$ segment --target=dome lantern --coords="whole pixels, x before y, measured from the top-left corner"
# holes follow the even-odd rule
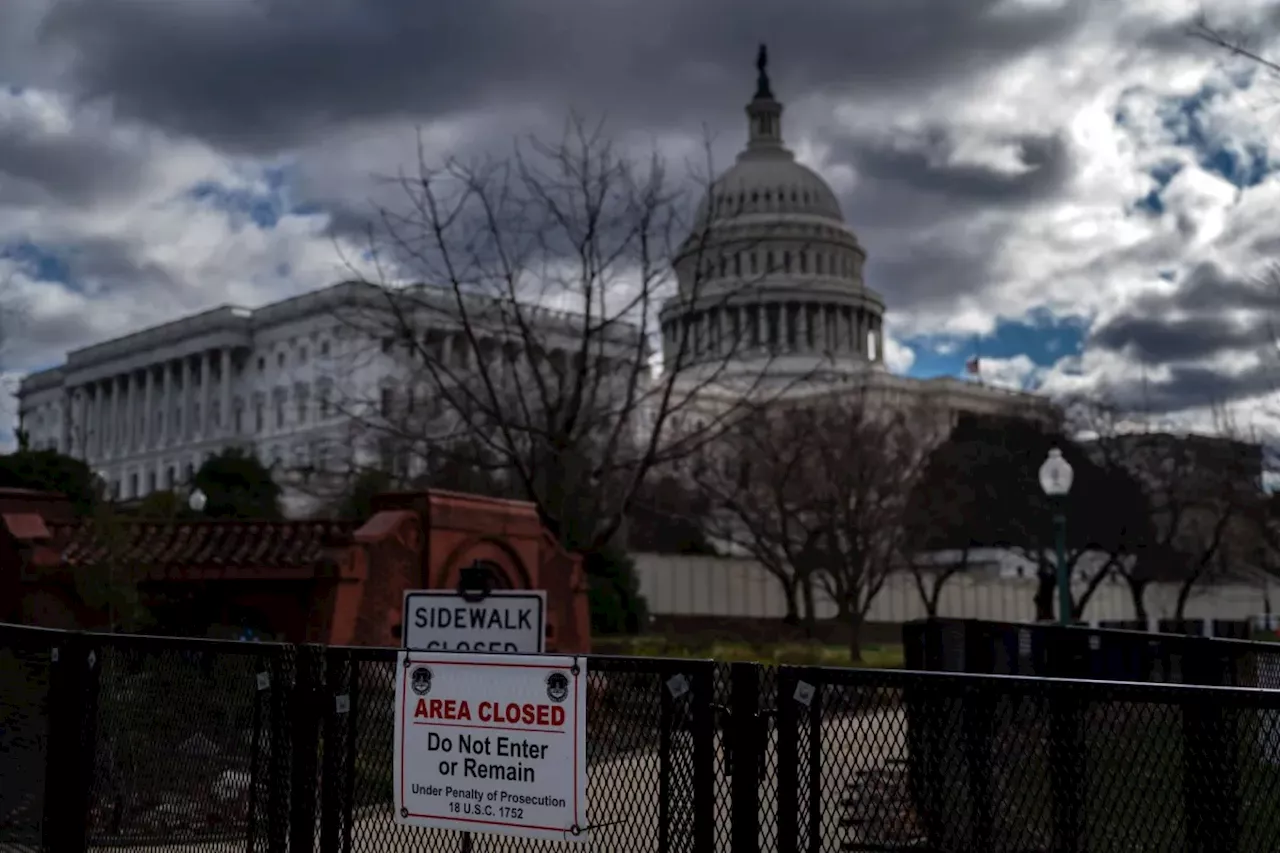
[[[766,45],[760,44],[756,65],[758,71],[757,88],[753,99],[746,108],[749,121],[748,151],[763,149],[782,149],[781,119],[782,105],[774,97],[767,71],[768,58]]]

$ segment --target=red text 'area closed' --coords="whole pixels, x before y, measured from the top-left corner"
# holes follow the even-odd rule
[[[437,720],[453,722],[467,722],[476,721],[488,724],[534,726],[544,727],[562,727],[565,721],[565,708],[560,705],[487,701],[477,702],[473,712],[472,703],[465,700],[419,698],[414,713],[414,720]]]

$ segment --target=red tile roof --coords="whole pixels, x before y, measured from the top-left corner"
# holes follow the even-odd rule
[[[336,550],[351,544],[356,523],[340,521],[275,522],[258,521],[202,521],[188,522],[120,521],[109,532],[90,523],[50,523],[51,545],[59,551],[63,567],[89,567],[111,561],[154,577],[223,575],[230,569],[262,570],[277,569],[306,570],[290,574],[321,572]]]

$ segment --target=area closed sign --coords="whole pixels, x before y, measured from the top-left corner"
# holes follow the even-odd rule
[[[578,656],[430,654],[405,650],[399,654],[394,754],[395,820],[404,825],[463,831],[478,831],[549,840],[584,841],[589,837],[586,818],[586,659]]]
[[[536,654],[545,651],[545,591],[493,591],[478,600],[471,600],[461,594],[442,590],[422,590],[405,592],[403,626],[403,644],[406,649],[425,651],[514,653]]]

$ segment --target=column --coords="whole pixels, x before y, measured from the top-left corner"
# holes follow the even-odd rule
[[[179,443],[186,443],[186,439],[192,434],[192,425],[191,408],[193,397],[192,391],[193,375],[191,358],[189,355],[182,358],[182,385],[180,397],[181,415],[181,424],[176,438]]]
[[[860,357],[865,358],[867,354],[865,343],[865,315],[862,308],[855,309],[853,325],[853,343],[854,349]]]
[[[768,347],[768,331],[767,304],[762,301],[758,303],[757,318],[757,327],[759,348],[764,349]]]
[[[128,446],[127,417],[127,393],[128,383],[126,375],[122,374],[115,377],[114,382],[114,408],[116,420],[113,426],[113,444],[116,456],[125,455]]]
[[[97,437],[97,446],[96,453],[98,458],[106,458],[108,442],[108,425],[110,415],[108,397],[111,383],[111,379],[103,379],[98,382],[98,402],[95,429]]]
[[[224,347],[220,350],[221,356],[221,398],[220,402],[221,416],[221,434],[225,436],[233,435],[234,419],[231,405],[232,350],[228,347]]]
[[[167,447],[170,442],[173,431],[172,419],[173,415],[172,383],[171,379],[172,365],[170,361],[165,361],[160,364],[161,374],[161,401],[159,406],[161,414],[158,442],[161,447]]]
[[[88,418],[90,428],[89,433],[90,439],[86,457],[96,459],[100,457],[101,427],[101,419],[100,415],[101,403],[101,394],[102,384],[100,380],[89,385],[92,390],[90,402],[90,412]]]
[[[67,391],[64,385],[61,393],[57,410],[59,419],[58,453],[66,453],[68,449],[69,435],[69,409],[70,399]]]
[[[809,344],[809,312],[810,305],[807,303],[799,303],[797,310],[797,348],[800,353],[807,353],[810,351]]]
[[[137,406],[136,379],[132,371],[122,374],[123,386],[122,448],[124,455],[130,455],[136,446],[136,431],[135,410]]]
[[[213,353],[206,350],[201,356],[201,367],[200,371],[201,379],[199,399],[200,411],[200,417],[196,425],[196,431],[197,438],[202,440],[211,434],[207,427],[210,422],[210,408],[212,397],[211,381],[212,377]]]
[[[87,432],[85,424],[87,413],[87,391],[85,386],[79,386],[74,389],[75,401],[75,415],[73,433],[75,444],[75,452],[70,455],[75,455],[82,459],[87,455]]]
[[[153,443],[154,417],[154,396],[153,392],[154,374],[151,365],[144,368],[143,377],[144,411],[142,415],[142,431],[141,438],[143,451],[149,449]]]
[[[95,425],[95,430],[97,437],[97,443],[96,454],[98,458],[105,458],[107,452],[109,412],[108,396],[110,387],[110,379],[103,379],[98,382],[98,401]]]
[[[120,419],[120,397],[119,390],[116,386],[116,377],[108,377],[102,381],[102,388],[110,390],[110,400],[104,400],[104,412],[102,412],[102,455],[108,460],[115,455],[115,442],[120,440],[118,436]]]

